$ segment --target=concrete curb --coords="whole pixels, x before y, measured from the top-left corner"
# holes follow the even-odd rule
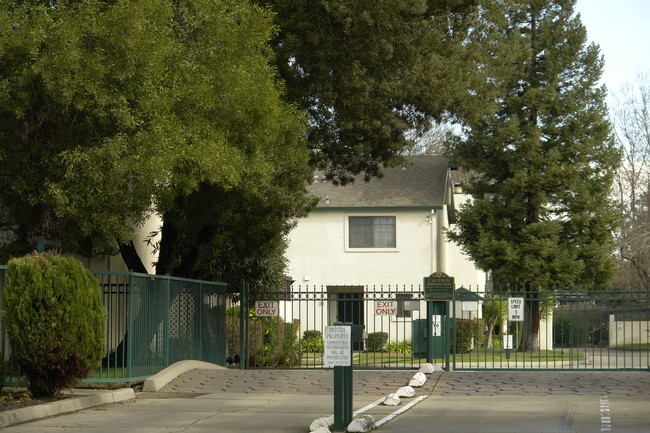
[[[123,388],[117,390],[107,391],[76,398],[69,398],[64,400],[12,410],[0,413],[0,428],[27,422],[34,420],[76,411],[105,404],[114,403],[128,400],[136,398],[133,388]]]
[[[143,392],[157,392],[170,382],[185,372],[195,369],[225,369],[225,367],[206,362],[193,360],[183,360],[175,363],[156,374],[146,379],[143,386]]]

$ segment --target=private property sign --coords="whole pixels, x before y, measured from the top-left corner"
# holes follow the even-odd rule
[[[279,312],[278,301],[256,301],[255,306],[255,312],[256,316],[278,316]]]
[[[396,315],[397,311],[397,301],[393,300],[386,301],[375,301],[375,315],[384,316],[382,315],[392,316]]]
[[[326,326],[324,334],[324,353],[323,364],[328,367],[343,366],[351,366],[352,338],[351,326]]]

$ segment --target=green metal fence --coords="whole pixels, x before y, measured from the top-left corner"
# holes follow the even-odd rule
[[[573,370],[647,370],[650,363],[650,293],[643,291],[550,290],[535,292],[512,290],[481,291],[462,288],[456,289],[454,302],[426,302],[420,287],[404,286],[341,286],[315,287],[297,286],[273,295],[245,293],[240,304],[228,309],[227,330],[229,364],[244,368],[323,368],[323,337],[325,326],[341,321],[362,326],[364,331],[360,340],[353,343],[353,368],[418,368],[423,362],[435,362],[448,369]],[[509,305],[521,299],[520,310],[509,313]],[[240,305],[245,305],[241,315]]]
[[[536,292],[512,291],[477,292],[481,299],[456,303],[456,347],[453,366],[457,369],[570,370],[647,370],[650,363],[650,295],[649,291],[625,290],[551,290]],[[511,299],[523,299],[523,321],[509,321],[508,312]],[[467,318],[467,311],[476,312],[476,318]],[[462,327],[458,318],[464,316]]]
[[[104,344],[106,352],[100,366],[85,382],[129,382],[142,380],[158,372],[177,361],[187,359],[200,360],[225,366],[226,348],[226,337],[225,328],[227,284],[153,275],[123,272],[110,272],[92,271],[99,282],[107,312],[106,332]],[[15,383],[20,377],[18,366],[13,362],[9,342],[3,325],[0,320],[0,337],[3,341],[2,358],[5,362],[4,384]],[[0,266],[0,284],[4,283],[5,266]]]

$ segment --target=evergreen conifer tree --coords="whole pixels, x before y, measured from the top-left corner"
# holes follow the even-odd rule
[[[605,102],[606,89],[598,83],[604,65],[598,46],[586,44],[586,29],[574,12],[575,0],[500,0],[486,5],[486,11],[502,10],[505,25],[492,21],[499,26],[500,44],[510,55],[497,60],[501,73],[490,78],[499,96],[493,100],[495,109],[484,117],[467,119],[464,138],[453,146],[450,153],[460,167],[478,173],[467,189],[475,199],[460,212],[456,233],[450,234],[482,269],[492,272],[496,287],[507,284],[520,288],[526,295],[525,323],[519,350],[539,351],[539,323],[543,292],[557,286],[600,285],[608,283],[615,274],[612,233],[617,219],[609,197],[614,172],[619,163],[620,157],[612,141]]]

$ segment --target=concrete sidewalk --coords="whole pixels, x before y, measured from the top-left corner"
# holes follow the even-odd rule
[[[195,369],[183,373],[183,369],[175,366],[173,370],[182,374],[156,392],[142,392],[137,394],[134,399],[83,410],[76,412],[20,424],[5,428],[6,432],[84,432],[92,430],[104,433],[119,432],[227,432],[278,432],[307,432],[310,424],[315,419],[333,414],[333,370],[236,370],[223,368]],[[406,385],[416,370],[395,371],[354,371],[354,410],[370,406],[363,414],[371,414],[379,419],[394,411],[394,407],[378,405],[378,400]],[[439,377],[441,373],[434,373],[424,387],[417,389],[418,396],[430,393],[435,387],[434,377]],[[169,378],[169,371],[160,374]],[[45,416],[58,415],[50,411]]]
[[[457,371],[431,374],[425,386],[416,390],[416,396],[429,396],[422,402],[377,430],[387,432],[546,432],[601,431],[605,418],[600,418],[599,400],[604,396],[609,398],[619,424],[612,431],[642,431],[650,425],[650,372],[567,372]],[[157,392],[138,393],[134,399],[6,428],[9,433],[82,432],[114,433],[233,432],[306,433],[313,419],[331,414],[333,409],[333,372],[329,370],[262,370],[196,369],[181,374]],[[354,410],[361,409],[405,385],[416,371],[412,370],[372,371],[354,370]],[[364,412],[380,420],[408,402],[405,398],[401,406],[395,407],[376,405]]]

